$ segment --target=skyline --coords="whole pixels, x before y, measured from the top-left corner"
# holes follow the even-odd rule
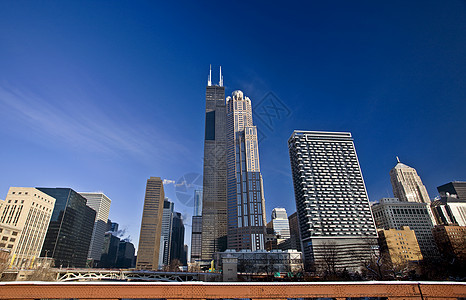
[[[0,2],[0,138],[2,142],[0,153],[0,198],[5,199],[9,186],[30,187],[68,187],[81,192],[103,191],[111,200],[110,218],[126,230],[137,248],[146,180],[152,175],[166,180],[165,193],[190,225],[193,198],[181,198],[173,185],[187,174],[202,174],[205,88],[209,64],[212,64],[214,83],[221,64],[227,96],[239,89],[251,98],[256,126],[266,135],[258,143],[264,185],[267,221],[274,207],[284,207],[291,216],[295,208],[287,141],[294,130],[348,131],[352,133],[370,201],[392,196],[389,172],[396,164],[396,155],[405,164],[416,169],[432,199],[437,195],[436,187],[455,180],[466,180],[466,142],[462,137],[466,128],[466,40],[465,3],[458,1],[444,3],[426,2],[422,4],[398,2],[352,4],[341,2],[284,8],[280,5],[203,4],[183,3],[184,11],[169,3],[157,5],[149,2],[121,3],[90,2],[72,3]],[[266,95],[277,97],[289,113],[271,120],[259,113],[270,100]],[[187,225],[187,242],[191,230]]]

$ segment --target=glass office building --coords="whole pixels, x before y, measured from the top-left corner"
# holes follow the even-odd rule
[[[41,252],[42,257],[50,257],[54,258],[56,267],[85,267],[87,260],[90,245],[96,216],[96,211],[86,205],[87,201],[84,197],[70,188],[36,188],[56,199],[55,205]]]

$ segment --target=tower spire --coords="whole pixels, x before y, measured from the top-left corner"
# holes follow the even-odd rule
[[[223,79],[221,65],[220,67],[220,77],[219,86],[223,86]]]
[[[400,163],[399,157],[397,156],[396,155],[397,162]]]
[[[212,85],[211,78],[211,71],[212,73],[211,68],[211,64],[210,67],[208,81],[207,85],[210,86]]]

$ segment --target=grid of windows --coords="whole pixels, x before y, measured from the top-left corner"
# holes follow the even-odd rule
[[[357,244],[355,239],[374,239],[377,235],[367,194],[352,138],[350,133],[338,132],[295,131],[288,141],[300,233],[302,240],[304,256],[307,262],[317,260],[322,247],[318,246],[322,239],[337,241],[339,238],[344,249],[352,242],[343,242],[343,239],[354,239],[353,245],[364,252],[364,242]],[[350,255],[348,255],[348,267],[353,263]]]
[[[377,224],[377,228],[382,229],[400,229],[405,226],[407,226],[414,231],[422,254],[425,257],[434,257],[438,255],[438,253],[433,236],[432,231],[433,225],[429,207],[427,203],[401,201],[396,198],[384,198],[372,206],[372,210]]]
[[[260,171],[257,136],[257,130],[253,123],[251,101],[248,97],[244,97],[242,91],[234,91],[231,97],[227,97],[226,101],[227,111],[227,179],[228,211],[228,248],[237,250],[246,249],[254,250],[265,249],[265,220],[264,199],[262,185],[262,177]]]

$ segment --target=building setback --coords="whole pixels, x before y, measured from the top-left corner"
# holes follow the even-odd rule
[[[92,259],[95,263],[99,261],[102,253],[103,246],[105,233],[107,230],[107,223],[111,202],[111,201],[105,194],[101,193],[85,193],[81,192],[80,195],[87,199],[87,205],[96,211],[97,215],[95,221],[90,245],[88,254],[88,258]]]
[[[257,133],[257,128],[253,125],[251,100],[243,95],[242,91],[237,90],[233,92],[231,97],[227,97],[226,101],[227,109],[227,193],[228,205],[227,209],[228,225],[228,248],[237,250],[248,249],[252,251],[265,249],[266,220],[265,213],[265,204],[262,177],[260,169]]]
[[[314,265],[318,268],[324,266],[329,252],[339,253],[334,258],[336,267],[351,270],[359,269],[363,261],[371,254],[371,250],[376,243],[377,233],[372,215],[366,190],[351,134],[347,132],[294,131],[288,142],[296,203],[300,234],[302,242],[305,264],[308,268]]]
[[[426,188],[422,182],[420,177],[415,169],[404,164],[399,161],[397,156],[397,163],[395,167],[390,170],[390,178],[393,190],[394,197],[399,199],[401,201],[415,202],[426,203],[430,203],[430,199]]]
[[[226,118],[225,89],[223,86],[223,79],[220,71],[220,80],[219,85],[212,85],[211,76],[210,72],[206,89],[206,104],[205,127],[203,181],[202,232],[202,245],[201,254],[203,260],[212,260],[214,252],[224,251],[227,245],[226,241],[227,235],[227,184],[226,147]]]
[[[9,265],[13,267],[24,268],[29,268],[40,254],[52,214],[56,199],[34,188],[26,187],[10,187],[6,199],[0,207],[0,247],[10,251],[10,260]]]
[[[85,198],[71,188],[36,188],[56,199],[55,205],[40,256],[45,256],[54,258],[56,267],[85,267],[96,216],[96,211],[86,205],[87,201]]]
[[[136,266],[139,269],[156,270],[158,269],[161,234],[163,211],[163,205],[165,197],[163,183],[160,177],[150,177],[147,181],[146,188],[141,226],[138,251]]]

